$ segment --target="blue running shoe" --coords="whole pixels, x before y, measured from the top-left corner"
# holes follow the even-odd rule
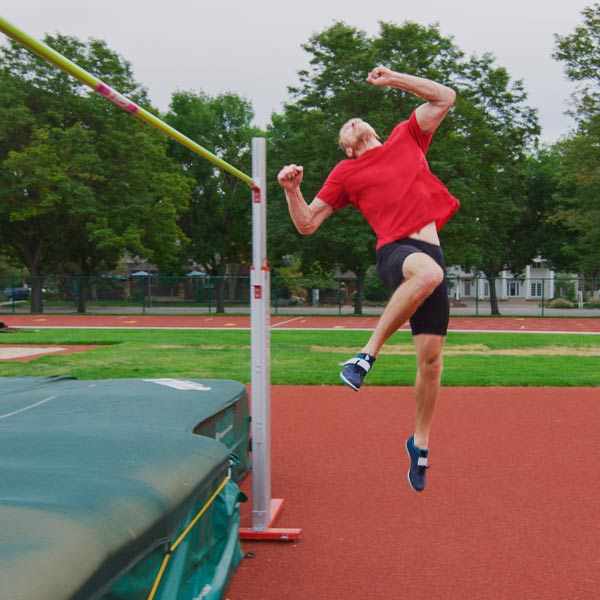
[[[408,471],[408,481],[411,488],[416,492],[421,492],[424,490],[426,482],[426,470],[428,467],[428,449],[421,449],[414,446],[414,436],[411,436],[406,442],[406,450],[410,460],[410,467]]]
[[[364,378],[376,360],[376,357],[365,353],[360,353],[346,362],[339,364],[345,368],[340,372],[340,378],[344,384],[348,386],[355,391],[359,390],[363,382]]]

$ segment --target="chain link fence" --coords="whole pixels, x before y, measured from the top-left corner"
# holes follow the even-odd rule
[[[208,275],[173,277],[144,274],[127,276],[115,275],[88,277],[50,275],[37,277],[0,276],[0,313],[157,313],[174,312],[195,314],[242,313],[250,311],[250,278],[246,276],[217,277]],[[558,310],[575,315],[578,311],[600,309],[600,280],[566,276],[550,278],[499,278],[491,282],[486,278],[448,276],[449,296],[452,314],[490,315],[490,287],[495,285],[500,314],[554,314]],[[271,279],[271,298],[272,314],[291,314],[306,311],[330,314],[379,314],[390,296],[377,277],[366,277],[362,283],[357,278],[289,277],[273,275]]]

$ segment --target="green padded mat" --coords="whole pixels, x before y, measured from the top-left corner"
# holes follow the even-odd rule
[[[233,480],[222,487],[227,477],[232,453],[237,456],[235,481],[248,471],[248,401],[244,385],[232,381],[208,380],[141,379],[86,381],[62,378],[0,378],[0,599],[5,600],[128,599],[147,598],[165,553],[200,511],[205,513],[173,554],[154,598],[158,599],[218,598],[241,557],[237,533],[239,521],[238,490]]]

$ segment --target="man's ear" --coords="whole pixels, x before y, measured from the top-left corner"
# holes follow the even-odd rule
[[[354,151],[352,147],[346,147],[345,150],[346,155],[350,158],[353,158],[354,154]]]

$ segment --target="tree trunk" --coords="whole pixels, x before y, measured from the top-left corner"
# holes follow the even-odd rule
[[[228,278],[228,298],[230,302],[237,302],[237,289],[238,277],[230,275]]]
[[[43,313],[43,277],[40,273],[40,267],[42,252],[44,245],[44,241],[43,236],[35,236],[25,245],[23,256],[24,262],[28,269],[31,278],[30,309],[30,313]]]
[[[358,275],[356,283],[356,291],[354,299],[354,314],[359,315],[363,314],[364,291],[365,285],[365,275]]]
[[[36,273],[31,273],[31,284],[30,307],[30,313],[43,313],[43,276]]]
[[[78,313],[86,313],[87,289],[89,280],[87,276],[77,276],[76,279],[76,304]]]
[[[220,275],[217,279],[217,284],[216,289],[217,295],[216,302],[217,300],[217,305],[216,309],[217,313],[225,313],[225,277]]]
[[[237,293],[238,284],[241,268],[240,264],[235,266],[230,266],[229,270],[228,281],[228,298],[230,302],[238,302]]]
[[[500,315],[498,304],[498,300],[497,295],[495,283],[496,281],[496,277],[488,277],[487,279],[489,284],[490,292],[490,304],[491,310],[490,315]]]

